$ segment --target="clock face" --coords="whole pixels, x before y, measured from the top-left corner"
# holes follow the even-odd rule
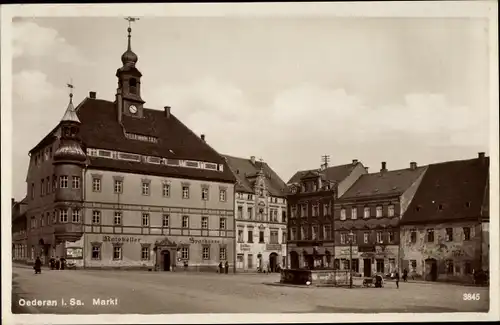
[[[129,111],[133,114],[137,113],[137,107],[134,105],[130,105],[129,107]]]

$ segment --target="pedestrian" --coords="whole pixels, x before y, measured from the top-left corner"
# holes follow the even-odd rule
[[[399,285],[400,277],[399,272],[400,271],[396,270],[395,275],[395,279],[398,290],[399,289]]]
[[[402,277],[404,282],[407,282],[408,272],[409,271],[405,268],[403,271],[403,275]]]
[[[188,267],[188,262],[186,261],[184,261],[184,271],[187,271]]]
[[[55,266],[56,270],[59,270],[60,268],[60,260],[58,256],[56,257]]]
[[[228,274],[229,266],[229,264],[227,260],[225,263],[225,274]]]
[[[37,257],[35,261],[34,267],[35,273],[36,274],[41,274],[41,269],[42,263],[39,257]]]
[[[55,258],[52,256],[49,261],[50,266],[51,270],[54,270],[55,266]]]
[[[61,257],[60,260],[60,269],[63,270],[65,269],[65,265],[66,261],[64,257]]]
[[[222,273],[222,262],[220,262],[218,266],[218,270],[217,271],[218,273]]]
[[[224,262],[223,264],[221,261],[221,273],[224,274],[225,272]]]

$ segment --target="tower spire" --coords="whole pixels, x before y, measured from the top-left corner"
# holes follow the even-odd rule
[[[127,50],[122,56],[122,61],[124,65],[135,65],[138,59],[136,54],[132,51],[131,46],[131,33],[132,29],[131,27],[131,23],[139,20],[139,18],[133,17],[125,17],[127,18],[123,18],[128,21],[128,30],[127,28],[128,34],[128,39]]]
[[[74,86],[71,80],[70,83],[67,83],[67,87],[68,87],[70,91],[69,98],[69,102],[67,108],[63,117],[61,121],[73,122],[80,123],[80,121],[76,113],[73,103],[73,92]]]

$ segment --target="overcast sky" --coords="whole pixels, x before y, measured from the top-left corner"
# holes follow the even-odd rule
[[[488,153],[489,86],[488,81],[488,21],[478,19],[336,18],[190,18],[173,17],[169,18],[143,18],[133,25],[132,47],[140,59],[136,65],[142,73],[142,94],[148,108],[159,109],[167,105],[172,106],[172,112],[197,134],[204,133],[209,144],[222,154],[245,157],[255,156],[264,159],[286,182],[296,170],[319,168],[321,155],[330,155],[332,164],[345,164],[356,158],[375,172],[380,168],[380,161],[386,161],[389,169],[407,168],[412,160],[420,165],[447,160],[475,158],[480,150]],[[24,19],[14,21],[13,102],[13,164],[13,196],[22,199],[26,191],[25,178],[28,166],[28,151],[57,124],[64,113],[68,100],[67,82],[72,79],[75,86],[75,99],[78,104],[91,91],[96,91],[98,98],[113,100],[117,85],[115,70],[121,66],[120,56],[126,49],[127,22],[121,18],[54,18]]]

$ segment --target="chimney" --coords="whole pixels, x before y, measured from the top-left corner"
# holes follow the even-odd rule
[[[386,172],[387,170],[386,166],[386,162],[382,162],[381,165],[381,170],[379,171],[383,172]]]
[[[96,92],[92,91],[90,91],[89,94],[89,98],[94,99],[96,99]]]
[[[479,160],[480,159],[484,159],[485,157],[485,152],[479,152],[478,155]]]
[[[368,173],[369,171],[369,167],[365,167],[366,172]]]
[[[165,116],[168,118],[170,118],[171,111],[171,107],[169,106],[165,106],[164,109]]]
[[[415,170],[417,167],[417,163],[415,162],[410,162],[410,168],[411,170]]]
[[[205,135],[203,134],[201,134],[201,140],[204,141],[205,141]]]
[[[255,156],[251,156],[250,159],[253,165],[254,163],[255,165],[256,159],[256,157]]]
[[[355,165],[359,162],[358,161],[357,159],[353,159],[352,162],[353,165]]]

